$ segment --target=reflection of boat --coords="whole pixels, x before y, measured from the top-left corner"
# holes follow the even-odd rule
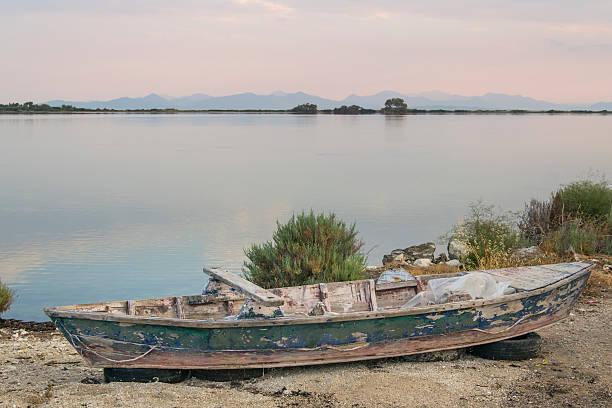
[[[131,367],[175,369],[207,369],[273,367],[333,363],[395,356],[470,346],[522,335],[553,323],[567,316],[589,277],[592,265],[587,263],[560,264],[484,271],[500,282],[509,282],[516,293],[489,299],[466,300],[407,309],[400,307],[440,275],[421,276],[413,280],[377,284],[372,280],[320,284],[265,290],[228,272],[204,270],[213,277],[203,295],[54,307],[44,309],[60,330],[89,364],[102,367]]]

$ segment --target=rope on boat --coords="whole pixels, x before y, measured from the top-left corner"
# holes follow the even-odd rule
[[[58,322],[62,327],[65,333],[70,337],[70,341],[72,345],[79,353],[83,357],[81,350],[82,348],[93,354],[101,358],[110,362],[117,363],[123,363],[136,361],[146,356],[154,350],[158,348],[158,346],[152,345],[146,345],[150,348],[146,352],[136,357],[127,359],[119,360],[112,359],[100,354],[91,348],[86,344],[76,335],[74,335],[67,330],[62,323],[58,321]],[[75,340],[81,345],[77,347]]]
[[[360,349],[366,347],[370,345],[370,343],[366,343],[350,348],[337,347],[332,345],[324,345],[312,348],[291,348],[288,350],[295,351],[309,351],[324,350],[328,349],[338,351],[344,352],[345,351],[352,351]]]
[[[508,327],[498,331],[493,331],[476,328],[471,329],[472,331],[476,331],[495,335],[495,334],[499,334],[512,329],[525,319],[529,317],[534,317],[541,314],[545,313],[549,310],[547,309],[534,314],[532,314],[526,315],[517,320],[515,323]]]

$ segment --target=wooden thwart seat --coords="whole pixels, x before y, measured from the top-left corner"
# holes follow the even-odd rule
[[[204,268],[204,273],[219,281],[231,286],[252,297],[263,305],[266,306],[280,306],[284,304],[284,300],[271,292],[231,272],[214,268],[210,269]]]

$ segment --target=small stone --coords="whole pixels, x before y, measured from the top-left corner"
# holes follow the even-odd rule
[[[466,258],[469,253],[469,250],[467,244],[454,237],[452,237],[449,241],[447,248],[450,259],[461,259]]]
[[[389,254],[384,255],[382,261],[383,265],[384,265],[396,262],[404,262],[405,260],[405,255],[402,249],[395,249]]]
[[[439,256],[435,258],[434,263],[438,264],[447,262],[448,260],[448,258],[446,254],[445,253],[441,253],[438,255]]]
[[[445,262],[445,264],[450,266],[459,267],[461,266],[461,262],[459,260],[455,259],[448,260],[450,261]]]

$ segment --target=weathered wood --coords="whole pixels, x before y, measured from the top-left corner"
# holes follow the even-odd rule
[[[377,291],[381,291],[392,290],[410,287],[417,287],[417,281],[415,280],[410,280],[408,281],[403,281],[393,282],[378,284],[375,285],[375,290]]]
[[[174,300],[175,300],[176,316],[176,317],[180,319],[184,319],[185,317],[183,305],[183,301],[181,297],[175,297]]]
[[[376,292],[376,287],[374,279],[370,279],[366,281],[367,286],[366,291],[366,297],[371,311],[376,311],[378,308]]]
[[[393,309],[397,309],[398,305],[402,305],[404,304],[417,294],[417,286],[406,286],[394,288],[386,288],[383,290],[379,290],[377,285],[376,297],[377,301],[377,305],[379,309],[388,310]]]
[[[326,322],[341,322],[382,318],[388,318],[423,313],[438,313],[446,311],[478,307],[508,302],[540,295],[545,292],[579,279],[590,274],[593,264],[589,266],[562,280],[546,287],[505,296],[501,299],[480,299],[451,304],[440,304],[409,309],[403,309],[395,308],[381,311],[373,312],[368,309],[344,314],[340,313],[329,316],[318,316],[310,317],[301,315],[267,321],[250,320],[246,321],[230,321],[211,318],[204,313],[202,318],[197,317],[187,318],[183,320],[143,316],[125,316],[125,302],[111,302],[122,310],[121,314],[109,314],[101,312],[107,303],[50,307],[43,310],[52,318],[85,319],[97,321],[112,321],[130,324],[140,323],[154,325],[189,327],[198,328],[254,327],[274,325],[281,326],[286,326]],[[222,301],[207,306],[219,306],[222,310],[226,309]],[[281,288],[276,290],[295,289],[293,288]],[[83,310],[86,305],[90,310]],[[200,308],[194,307],[194,312]],[[96,308],[100,311],[90,311]],[[227,315],[223,311],[223,316]]]
[[[247,295],[235,288],[227,284],[211,278],[200,299],[200,303],[207,303],[223,301],[244,301]],[[193,299],[191,303],[197,302],[197,299]]]
[[[116,315],[112,321],[88,321],[51,315],[58,327],[90,365],[99,367],[164,368],[203,369],[273,367],[320,364],[396,356],[476,345],[513,337],[544,327],[566,317],[588,278],[587,272],[576,274],[551,286],[518,296],[508,296],[494,301],[463,302],[474,307],[458,308],[456,302],[451,309],[416,308],[401,315],[392,311],[375,313],[374,319],[344,320],[337,320],[327,315],[303,318],[309,323],[287,327],[273,325],[275,319],[258,321],[258,325],[246,325],[255,321],[239,321],[237,327],[177,327],[159,327],[160,319],[129,317],[135,323],[128,325],[120,323]],[[151,320],[149,324],[137,323],[134,319]],[[364,318],[368,313],[358,312]],[[174,319],[182,324],[189,323]]]
[[[496,277],[498,281],[507,281],[511,282],[511,286],[517,289],[524,290],[531,290],[546,286],[565,278],[569,275],[562,271],[555,270],[548,268],[537,266],[533,266],[529,267],[518,267],[497,269],[495,270],[483,271]]]
[[[291,287],[273,289],[273,293],[280,297],[285,301],[281,308],[284,314],[305,314],[307,315],[320,300],[320,292],[319,285],[315,284],[313,285],[306,285]]]
[[[326,311],[330,313],[331,309],[329,298],[329,292],[328,287],[326,283],[321,283],[317,286],[319,286],[319,298],[325,307]]]
[[[132,300],[127,300],[126,303],[126,314],[129,315],[135,315],[135,302]]]
[[[271,292],[258,286],[251,282],[231,272],[218,269],[210,269],[204,268],[204,273],[218,280],[236,288],[245,293],[251,296],[256,300],[266,306],[281,306],[285,301]]]
[[[367,280],[365,281],[353,281],[329,283],[328,286],[329,296],[331,311],[335,313],[346,313],[364,311],[371,311],[371,306],[369,300],[369,294],[370,288]]]

